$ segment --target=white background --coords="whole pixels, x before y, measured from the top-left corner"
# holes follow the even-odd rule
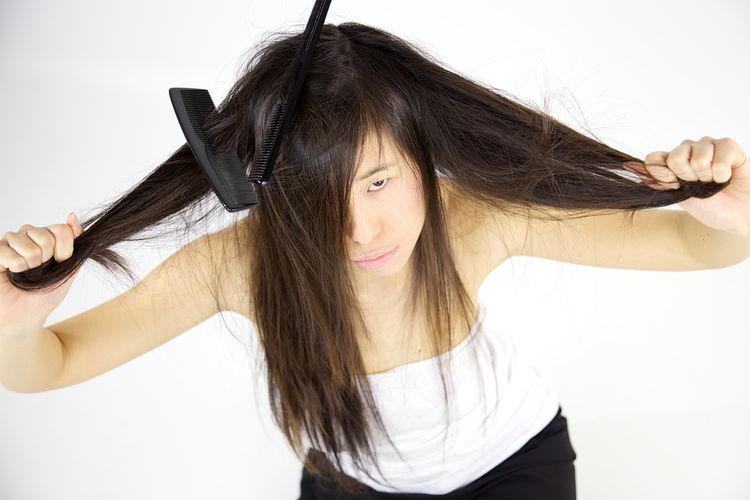
[[[489,319],[510,333],[560,395],[575,451],[579,499],[750,499],[750,393],[749,260],[729,268],[688,272],[654,272],[586,267],[540,259],[513,258],[490,274],[479,295],[491,305]],[[303,29],[314,1],[34,1],[4,0],[0,5],[0,233],[27,223],[40,226],[64,222],[67,212],[76,211],[82,219],[135,184],[184,142],[168,96],[169,86],[206,87],[219,102],[237,77],[242,57],[266,32],[289,27]],[[585,125],[607,143],[641,158],[653,150],[672,150],[684,139],[731,136],[750,153],[749,93],[750,6],[741,0],[727,0],[691,5],[676,1],[456,2],[384,0],[365,2],[337,0],[331,6],[326,22],[355,21],[380,27],[422,45],[454,70],[539,103],[549,94],[552,113],[578,129]],[[0,498],[4,500],[133,499],[297,499],[301,466],[272,424],[264,390],[255,391],[248,354],[229,333],[222,317],[236,330],[252,326],[236,314],[216,316],[157,349],[83,384],[45,393],[19,394],[0,388]],[[49,325],[95,306],[125,290],[124,285],[88,262],[64,302],[49,318]],[[172,252],[152,247],[127,247],[124,252],[141,278]]]

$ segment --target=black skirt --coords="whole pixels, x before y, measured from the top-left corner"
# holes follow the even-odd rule
[[[405,493],[381,492],[367,486],[367,490],[372,494],[372,499],[400,499],[404,500],[431,499],[474,500],[576,500],[575,465],[576,454],[572,446],[568,432],[567,420],[559,408],[557,413],[547,426],[534,436],[519,450],[479,478],[453,491],[443,494]],[[362,496],[344,495],[337,490],[333,482],[329,479],[311,475],[304,466],[300,483],[301,493],[299,500],[361,500]]]

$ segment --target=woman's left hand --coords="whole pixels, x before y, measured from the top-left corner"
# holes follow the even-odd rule
[[[680,180],[723,183],[731,178],[731,183],[711,197],[703,199],[691,197],[677,204],[704,225],[717,229],[744,236],[750,236],[750,161],[736,142],[730,138],[715,139],[705,136],[698,141],[685,140],[671,152],[657,151],[648,154],[642,163],[626,162],[626,168],[636,173],[651,187],[659,190],[680,188]],[[642,175],[644,167],[653,178],[657,180],[658,184]]]

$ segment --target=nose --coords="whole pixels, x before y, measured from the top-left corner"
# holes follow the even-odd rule
[[[375,212],[359,205],[351,209],[350,236],[353,242],[366,248],[378,235],[381,229],[381,224],[380,219]]]

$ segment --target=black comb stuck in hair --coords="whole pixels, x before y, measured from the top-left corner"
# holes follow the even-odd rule
[[[265,128],[261,147],[256,151],[251,171],[247,173],[234,151],[215,153],[204,135],[204,124],[208,114],[217,111],[208,91],[204,89],[186,88],[169,88],[169,95],[180,125],[196,160],[226,210],[232,212],[249,209],[260,204],[255,187],[265,185],[272,171],[280,142],[289,123],[302,89],[314,48],[325,20],[331,0],[316,0],[301,41],[297,48],[287,81],[281,95],[274,106],[268,123]]]

